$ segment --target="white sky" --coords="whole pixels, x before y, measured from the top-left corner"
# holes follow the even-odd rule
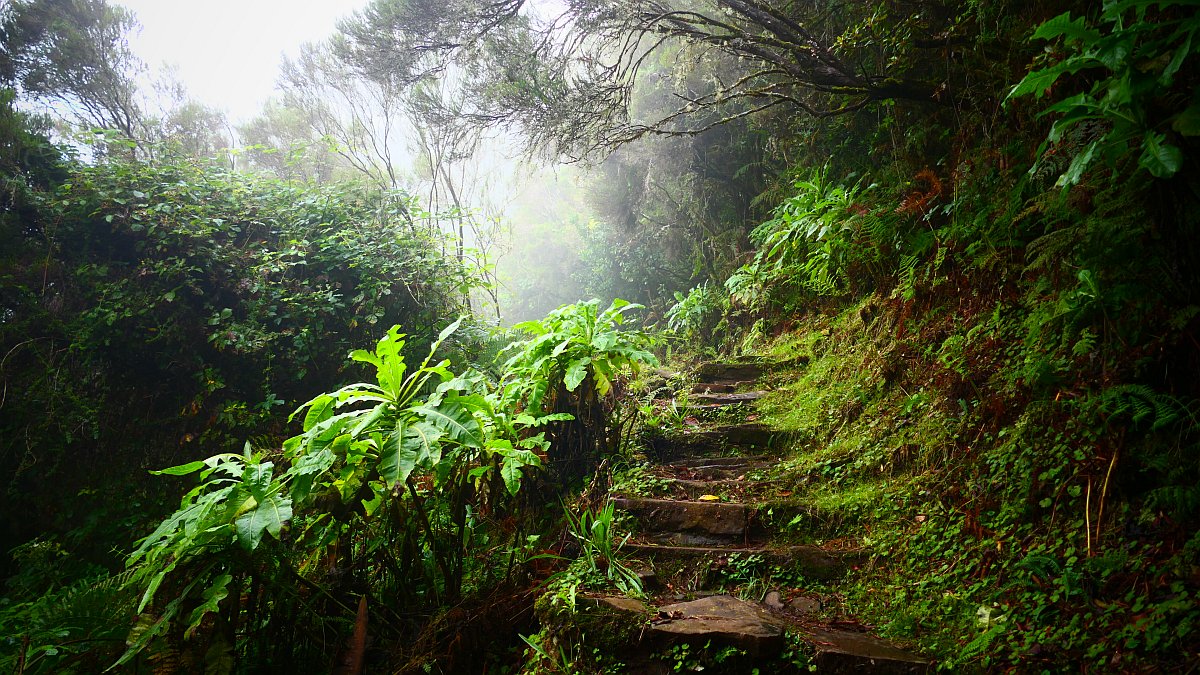
[[[195,100],[225,110],[234,124],[253,117],[273,92],[282,54],[295,55],[302,43],[320,40],[332,34],[336,20],[365,5],[367,0],[147,0],[113,0],[134,12],[142,26],[140,33],[130,36],[131,49],[155,71],[165,64],[175,64],[179,76]]]

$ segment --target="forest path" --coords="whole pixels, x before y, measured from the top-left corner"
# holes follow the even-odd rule
[[[930,662],[872,634],[860,622],[837,611],[836,584],[862,555],[822,542],[816,545],[794,543],[797,537],[776,525],[787,508],[778,498],[792,494],[770,475],[786,446],[786,437],[759,423],[741,421],[700,425],[688,432],[657,437],[649,450],[654,457],[655,495],[614,493],[610,500],[632,522],[633,536],[622,549],[634,557],[633,568],[640,569],[650,599],[640,608],[626,598],[607,597],[596,600],[615,610],[644,611],[654,615],[640,639],[652,649],[669,649],[685,643],[693,648],[732,648],[745,653],[732,672],[759,665],[784,673],[802,652],[820,672],[927,673]],[[734,411],[766,393],[753,389],[765,370],[760,363],[713,363],[699,367],[699,382],[689,395],[693,410],[720,419],[747,417]]]

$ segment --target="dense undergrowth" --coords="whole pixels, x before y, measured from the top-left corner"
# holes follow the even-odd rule
[[[966,138],[950,165],[916,171],[907,190],[853,175],[832,180],[828,166],[800,172],[793,193],[751,236],[758,253],[726,281],[724,294],[707,285],[681,296],[670,316],[682,330],[724,337],[715,349],[766,351],[781,359],[812,356],[807,367],[775,378],[776,390],[763,406],[767,420],[796,435],[797,450],[780,475],[794,482],[808,515],[789,524],[797,533],[862,542],[872,560],[846,593],[845,604],[891,636],[917,641],[947,668],[999,670],[1186,671],[1200,650],[1197,571],[1200,567],[1200,402],[1197,389],[1196,167],[1177,146],[1165,153],[1171,170],[1154,163],[1156,136],[1112,148],[1116,131],[1083,145],[1065,130],[1085,118],[1104,126],[1115,105],[1082,95],[1061,106],[1045,152],[1032,169],[1006,154],[1021,144],[1019,136],[1006,148],[973,145]],[[1061,16],[1037,32],[1044,39],[1068,34],[1067,45],[1089,53],[1102,35]],[[1173,84],[1167,71],[1150,86],[1111,63],[1106,87],[1156,86],[1163,97]],[[1187,117],[1135,98],[1119,103],[1140,122]],[[1040,80],[1013,93],[1043,92],[1051,80]],[[1172,138],[1190,149],[1190,131]]]
[[[778,475],[794,485],[801,516],[780,525],[790,537],[861,545],[871,558],[840,593],[846,612],[863,617],[887,636],[915,642],[949,670],[1131,672],[1188,672],[1200,655],[1200,420],[1196,219],[1200,181],[1189,122],[1195,111],[1190,39],[1196,19],[1167,12],[1147,21],[1146,7],[1109,3],[1096,23],[1065,14],[1043,25],[1033,37],[1054,43],[1009,99],[1054,92],[1044,114],[1055,122],[1036,157],[1024,150],[1041,140],[1035,127],[1014,127],[1006,145],[959,136],[940,166],[889,162],[866,175],[831,175],[830,165],[798,171],[789,197],[750,235],[757,253],[719,288],[711,282],[679,297],[670,314],[675,327],[719,351],[760,351],[784,360],[810,355],[807,366],[774,376],[775,390],[763,404],[764,419],[794,434],[797,445]],[[1113,51],[1127,48],[1162,60],[1153,70]],[[1090,77],[1061,82],[1081,70]],[[907,188],[895,177],[909,170]]]
[[[651,334],[624,325],[628,303],[579,302],[504,333],[462,316],[471,290],[486,283],[439,220],[408,195],[349,184],[300,184],[230,172],[201,160],[130,161],[111,144],[83,162],[51,144],[6,98],[0,106],[0,375],[0,501],[5,539],[22,543],[3,559],[0,660],[18,672],[96,672],[116,663],[168,672],[423,670],[526,666],[530,672],[615,667],[608,657],[541,641],[530,610],[595,588],[639,591],[614,550],[621,524],[594,503],[603,498],[604,461],[630,456],[637,426],[682,424],[688,407],[654,408],[659,388],[630,394],[630,372],[653,362]],[[638,248],[603,257],[608,289],[633,288],[662,317],[671,350],[708,356],[759,352],[786,364],[757,414],[795,441],[774,476],[791,484],[779,536],[867,553],[848,583],[822,589],[885,635],[915,644],[950,671],[1186,672],[1200,656],[1200,342],[1200,168],[1195,161],[1198,21],[1185,3],[1109,2],[1085,18],[1064,14],[1034,28],[1017,3],[969,4],[950,26],[974,31],[929,48],[881,37],[895,55],[937,47],[963,62],[940,109],[901,108],[891,101],[847,118],[772,126],[778,139],[740,119],[738,143],[699,160],[719,132],[701,134],[682,159],[671,210],[641,194]],[[729,563],[724,585],[819,583],[747,558]],[[656,243],[655,219],[701,222]],[[682,194],[724,183],[737,205]],[[653,158],[625,181],[650,192]],[[624,480],[660,490],[653,477],[625,468]],[[667,295],[667,284],[689,275],[693,289]],[[679,669],[699,664],[694,654],[673,654]],[[651,261],[668,254],[670,275]],[[740,220],[769,208],[750,228]]]

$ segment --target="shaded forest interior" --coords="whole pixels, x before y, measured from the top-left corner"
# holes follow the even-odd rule
[[[128,38],[138,18],[109,0],[14,0],[0,7],[0,493],[0,667],[17,673],[114,672],[562,673],[806,671],[823,663],[819,630],[859,633],[903,648],[921,668],[966,672],[1192,672],[1200,660],[1200,167],[1200,16],[1193,1],[793,3],[781,0],[369,0],[282,64],[276,94],[254,118],[236,123],[169,80],[151,87]],[[660,609],[714,594],[792,614],[775,649],[645,639],[674,616]],[[645,572],[656,534],[639,507],[652,501],[744,519],[727,554],[654,560],[658,591]],[[596,622],[595,605],[647,616]],[[836,579],[811,560],[845,561]]]

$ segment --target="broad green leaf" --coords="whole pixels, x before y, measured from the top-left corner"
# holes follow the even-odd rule
[[[1044,115],[1058,113],[1068,115],[1086,113],[1097,107],[1095,100],[1089,94],[1078,94],[1078,95],[1066,98],[1048,107],[1039,113],[1039,117]]]
[[[484,441],[479,423],[467,409],[457,404],[456,397],[451,396],[445,399],[439,407],[423,406],[416,407],[412,410],[420,414],[433,425],[444,431],[450,439],[465,446],[475,448],[483,447]]]
[[[1177,49],[1175,54],[1172,59],[1164,69],[1159,78],[1159,85],[1165,87],[1169,87],[1173,81],[1174,75],[1178,72],[1186,58],[1192,54],[1192,44],[1195,38],[1195,31],[1189,32],[1183,44]]]
[[[391,407],[388,403],[380,403],[373,408],[368,414],[364,415],[360,421],[358,421],[350,431],[350,435],[357,437],[367,432],[382,419],[388,413]]]
[[[1088,145],[1085,149],[1073,158],[1066,172],[1060,176],[1055,184],[1060,187],[1067,187],[1078,183],[1090,165],[1093,159],[1099,142],[1094,141]]]
[[[401,356],[385,356],[382,367],[378,368],[378,377],[380,385],[394,401],[400,399],[402,390],[405,383],[405,375],[407,371],[407,365]]]
[[[229,595],[228,585],[232,580],[232,576],[228,574],[221,574],[202,593],[202,603],[193,610],[189,618],[189,624],[184,636],[186,640],[190,638],[202,621],[205,615],[209,613],[216,613],[219,609],[219,603]]]
[[[572,344],[573,338],[568,337],[568,338],[562,340],[553,350],[550,355],[552,358],[556,358],[566,351]]]
[[[440,332],[435,345],[442,343],[444,341],[460,327],[466,316],[464,315],[448,326]]]
[[[443,436],[442,430],[426,422],[417,422],[408,427],[404,443],[414,451],[417,457],[416,465],[419,467],[432,466],[440,461],[442,453],[440,441]]]
[[[563,382],[568,392],[574,392],[586,378],[588,374],[588,367],[592,362],[591,357],[585,357],[571,363],[564,374]]]
[[[1066,12],[1043,23],[1032,35],[1030,39],[1050,40],[1060,36],[1090,44],[1100,39],[1100,33],[1094,29],[1088,27],[1084,16],[1072,20],[1070,12]]]
[[[519,492],[521,477],[521,465],[506,458],[501,465],[501,476],[510,495],[515,495]]]
[[[1062,75],[1072,71],[1063,62],[1052,67],[1031,72],[1024,77],[1009,93],[1005,99],[1005,103],[1011,99],[1027,95],[1034,94],[1036,99],[1040,99],[1054,84]]]
[[[363,482],[364,478],[360,467],[355,465],[348,465],[340,468],[338,472],[338,477],[332,482],[338,491],[343,503],[348,503],[351,498],[357,493]]]
[[[1163,142],[1166,139],[1164,135],[1151,132],[1147,132],[1143,140],[1143,152],[1139,160],[1139,165],[1146,169],[1154,176],[1160,178],[1168,178],[1174,175],[1181,168],[1183,160],[1183,153],[1179,148]]]
[[[428,423],[419,421],[411,424],[399,423],[395,432],[385,442],[379,470],[380,476],[389,487],[405,482],[414,470],[419,467],[428,467],[440,460],[441,454],[439,442],[443,434],[441,430]]]
[[[1093,56],[1109,70],[1116,71],[1126,66],[1126,62],[1133,51],[1136,41],[1136,36],[1128,33],[1123,33],[1106,38],[1097,45]]]
[[[336,459],[335,453],[329,447],[317,452],[303,456],[289,469],[286,475],[291,478],[290,493],[294,500],[301,502],[307,499],[317,477],[326,472],[332,467]]]
[[[487,447],[489,450],[503,454],[508,451],[513,450],[513,442],[507,439],[494,439],[488,442]]]
[[[178,560],[174,559],[169,562],[153,576],[142,596],[137,609],[138,614],[142,612],[154,598],[157,591],[168,574],[176,567]]]
[[[241,477],[244,483],[257,500],[265,497],[266,493],[270,486],[273,474],[273,462],[264,462],[251,464],[247,466]]]
[[[619,298],[614,298],[606,312],[608,313],[617,311],[626,308],[630,308],[634,306],[632,302]]]
[[[416,457],[406,451],[404,440],[407,430],[408,422],[406,418],[402,418],[396,421],[394,430],[381,445],[379,470],[380,476],[388,486],[392,486],[403,480],[405,480],[415,467]]]
[[[608,331],[599,333],[593,337],[591,345],[597,351],[603,352],[613,349],[617,343],[619,338],[618,334],[614,331]]]
[[[366,350],[358,349],[350,352],[350,357],[353,361],[371,364],[378,368],[382,367],[382,361],[374,354]]]
[[[104,672],[109,672],[135,658],[151,643],[153,639],[163,633],[169,626],[184,598],[183,594],[167,604],[161,616],[140,616],[136,625],[130,633],[130,637],[127,641],[128,648],[116,662],[106,668]],[[142,610],[140,608],[137,613],[141,614]]]
[[[333,415],[334,398],[325,394],[314,399],[309,403],[309,407],[304,419],[302,428],[306,433],[319,423],[328,419]]]
[[[241,456],[231,453],[224,453],[204,460],[207,465],[211,467],[213,472],[220,472],[225,473],[234,478],[240,478],[245,469],[245,465]]]
[[[195,472],[205,467],[206,463],[202,460],[197,461],[175,466],[160,470],[151,470],[149,473],[153,475],[161,475],[184,476]]]
[[[515,324],[512,329],[524,332],[539,336],[545,334],[547,330],[541,321],[533,320]]]
[[[594,371],[595,379],[595,387],[598,394],[602,397],[607,396],[611,390],[612,386],[611,380],[603,373],[598,370]]]
[[[375,480],[369,486],[371,490],[372,494],[371,498],[361,500],[365,516],[369,518],[376,512],[383,501],[386,489]]]
[[[569,413],[554,413],[537,417],[526,414],[518,414],[514,420],[515,424],[536,428],[552,422],[561,421],[570,421],[574,419],[573,415]]]
[[[257,548],[261,541],[263,532],[266,531],[276,538],[280,535],[282,528],[292,517],[291,499],[276,492],[269,495],[262,501],[258,502],[254,507],[236,520],[235,526],[239,542],[245,549],[253,551]]]

